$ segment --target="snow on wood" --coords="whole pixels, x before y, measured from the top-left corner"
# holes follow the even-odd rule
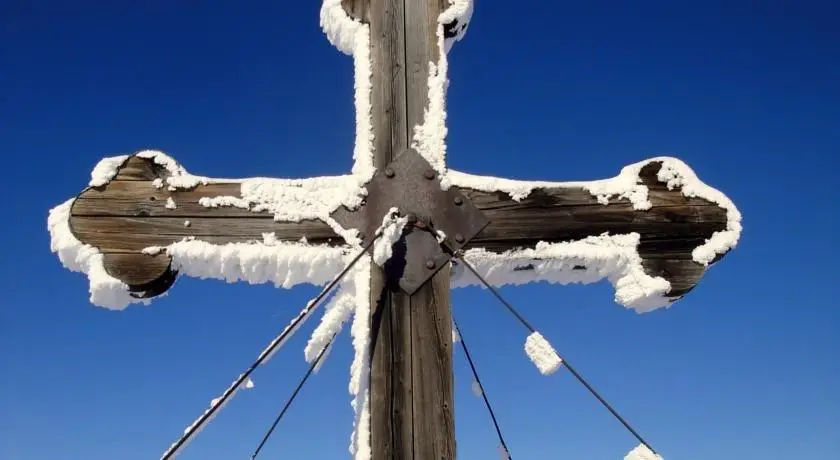
[[[129,157],[129,155],[122,155],[105,158],[99,161],[92,171],[89,186],[96,187],[104,185],[111,181],[117,174],[119,169]]]
[[[202,197],[198,204],[208,207],[236,206],[258,213],[273,213],[275,220],[296,222],[319,218],[350,244],[342,247],[283,242],[211,244],[198,237],[187,237],[168,246],[166,252],[175,259],[173,266],[188,275],[254,283],[273,282],[281,286],[292,286],[311,276],[316,284],[325,282],[335,271],[343,254],[359,244],[356,230],[342,228],[328,216],[336,207],[357,205],[364,197],[364,190],[352,175],[306,179],[274,179],[260,178],[239,180],[202,178],[197,179],[171,158],[159,152],[146,151],[144,155],[165,167],[168,173],[167,184],[226,183],[239,187],[241,196]],[[668,296],[670,285],[667,280],[646,274],[638,254],[639,234],[596,235],[582,240],[537,244],[533,247],[498,253],[477,249],[469,249],[465,254],[485,271],[495,285],[545,281],[559,283],[581,282],[587,283],[606,278],[616,284],[616,302],[641,312],[667,305],[677,298]],[[741,215],[728,198],[699,181],[689,168],[677,159],[658,158],[626,167],[616,178],[586,182],[528,182],[470,175],[451,170],[446,173],[450,184],[466,190],[501,191],[518,200],[543,187],[585,189],[604,204],[616,199],[628,199],[636,209],[650,208],[647,186],[640,183],[639,170],[653,161],[661,162],[656,178],[676,193],[704,199],[725,209],[725,228],[712,234],[705,243],[693,249],[691,253],[695,263],[706,265],[737,244],[741,229]],[[128,293],[126,284],[106,274],[99,251],[73,237],[69,224],[71,200],[51,214],[49,226],[55,248],[61,248],[65,254],[72,248],[85,248],[85,263],[80,265],[64,254],[58,257],[72,270],[87,273],[91,279],[92,303],[113,308],[121,308],[135,301]],[[468,274],[452,278],[454,287],[476,283]],[[101,180],[112,175],[105,166],[99,166]],[[315,265],[306,268],[307,257],[314,257]],[[321,271],[322,262],[333,268]]]
[[[343,8],[341,0],[324,0],[320,13],[320,21],[322,29],[331,43],[342,52],[352,56],[354,60],[354,98],[356,118],[356,136],[353,156],[354,162],[352,169],[352,174],[360,180],[360,185],[368,181],[373,175],[375,171],[373,159],[373,131],[371,119],[371,78],[370,37],[369,26],[349,16]]]
[[[243,281],[251,284],[272,283],[279,287],[288,288],[304,283],[324,285],[340,272],[347,260],[349,254],[346,248],[329,246],[311,245],[293,242],[278,242],[273,244],[257,243],[231,243],[223,245],[217,245],[196,239],[186,239],[165,247],[164,250],[172,259],[173,268],[184,274],[202,279],[211,278],[232,282]]]
[[[527,355],[543,375],[550,375],[557,371],[562,366],[562,360],[549,342],[538,332],[533,332],[527,338],[525,344],[525,350]]]
[[[215,179],[193,175],[168,155],[151,149],[135,154],[156,163],[166,174],[152,182],[156,188],[177,191],[214,183],[239,183],[240,196],[201,197],[199,203],[206,208],[235,207],[258,213],[271,213],[277,221],[322,220],[347,241],[339,247],[278,240],[273,233],[265,233],[261,242],[213,244],[192,236],[168,245],[144,248],[144,255],[168,254],[174,269],[189,276],[253,283],[271,283],[286,289],[305,282],[322,286],[335,277],[360,247],[356,229],[343,229],[328,216],[340,206],[357,207],[367,194],[364,186],[375,173],[371,116],[371,84],[370,27],[348,16],[339,0],[324,0],[320,14],[321,25],[330,43],[354,59],[354,100],[356,111],[354,161],[351,175],[305,179]],[[613,179],[579,182],[520,181],[473,175],[446,169],[446,127],[447,51],[465,34],[473,11],[472,0],[449,0],[449,7],[439,16],[437,28],[439,59],[429,65],[428,100],[423,123],[414,127],[412,145],[441,174],[442,186],[509,194],[515,200],[521,200],[543,187],[581,187],[603,204],[619,199],[628,199],[636,210],[650,209],[649,190],[639,179],[641,168],[655,160],[663,164],[656,177],[671,189],[679,187],[683,196],[703,198],[727,210],[726,229],[715,233],[692,253],[693,260],[705,266],[736,245],[741,231],[741,214],[726,196],[701,182],[690,168],[675,158],[661,157],[627,166]],[[671,304],[668,280],[646,274],[638,250],[638,233],[597,235],[576,241],[540,242],[534,247],[496,253],[482,249],[468,249],[464,257],[494,286],[544,281],[554,283],[591,283],[607,278],[616,288],[615,301],[641,313]],[[370,459],[370,295],[369,288],[371,263],[383,264],[391,255],[391,247],[401,234],[405,220],[384,217],[391,224],[374,250],[373,260],[362,259],[338,287],[306,347],[305,356],[311,363],[353,315],[351,330],[354,352],[349,388],[356,416],[350,449],[356,460]],[[86,273],[90,281],[91,303],[113,309],[144,301],[131,296],[125,283],[107,274],[100,250],[77,239],[69,227],[72,199],[51,210],[48,220],[52,250],[69,270]],[[526,340],[525,351],[543,374],[555,372],[563,362],[548,342],[536,331]],[[103,159],[91,173],[90,187],[103,187],[116,178],[128,155]],[[289,324],[290,332],[284,340],[275,339],[259,357],[267,361],[316,309],[312,302]],[[229,401],[240,387],[252,388],[251,378],[235,383],[211,403],[211,409]],[[452,277],[453,287],[479,285],[478,279],[457,265]],[[625,460],[661,460],[641,445],[628,454]],[[165,208],[175,210],[175,201],[169,197]],[[459,340],[453,327],[453,342]]]
[[[354,351],[354,357],[351,367],[351,374],[349,386],[349,391],[353,398],[351,405],[355,413],[354,430],[351,438],[350,451],[356,460],[369,459],[371,454],[370,424],[371,420],[370,407],[370,369],[371,313],[370,290],[371,261],[364,259],[359,262],[359,269],[354,277],[356,306],[354,314],[354,319],[351,329],[351,334]]]
[[[62,264],[69,270],[86,274],[89,280],[90,303],[110,309],[120,310],[133,303],[148,303],[148,300],[140,300],[129,295],[128,286],[124,283],[108,274],[104,267],[103,256],[97,248],[83,243],[76,238],[70,228],[69,222],[70,210],[74,200],[71,199],[49,211],[48,228],[50,235],[52,252],[56,253]]]
[[[598,198],[599,203],[606,205],[613,199],[625,198],[629,200],[637,210],[650,210],[651,204],[648,198],[648,188],[640,181],[640,172],[646,165],[657,162],[663,164],[656,176],[659,181],[665,183],[670,191],[680,186],[680,191],[684,196],[701,198],[718,205],[727,211],[727,225],[724,231],[717,232],[704,244],[693,251],[693,260],[707,266],[716,255],[723,254],[736,246],[742,229],[741,222],[742,216],[732,201],[721,192],[702,182],[690,167],[680,160],[672,157],[656,157],[627,166],[614,178],[590,181],[562,182],[524,181],[485,176],[472,175],[450,170],[442,180],[446,187],[452,186],[489,192],[505,192],[517,201],[522,200],[536,190],[542,188],[583,188]]]
[[[462,40],[466,34],[473,12],[474,7],[473,0],[449,0],[450,6],[445,10],[441,14],[438,21],[445,29],[449,29],[450,33],[445,38],[445,51],[448,53],[455,42]]]
[[[552,243],[539,242],[535,248],[514,250],[499,254],[482,249],[468,249],[464,255],[468,262],[493,286],[516,285],[540,281],[561,284],[581,283],[586,284],[608,279],[616,288],[615,302],[641,313],[669,305],[674,300],[666,296],[670,289],[670,283],[662,278],[649,276],[644,270],[637,250],[639,234],[619,235],[605,235],[570,242]],[[482,284],[471,272],[459,267],[453,273],[452,282],[454,287]]]
[[[429,64],[427,104],[423,123],[414,127],[412,146],[428,161],[435,170],[442,174],[446,172],[446,144],[445,139],[447,134],[446,119],[446,91],[449,85],[448,72],[448,59],[447,54],[453,43],[463,38],[473,11],[473,0],[450,0],[450,6],[442,12],[438,19],[436,31],[438,50],[438,62]],[[452,37],[446,37],[445,29],[452,24],[458,24]]]
[[[192,188],[200,184],[206,184],[211,181],[207,177],[195,176],[189,173],[177,162],[169,156],[160,151],[152,150],[145,150],[134,154],[138,157],[152,160],[157,165],[161,166],[169,173],[165,180],[171,190]]]

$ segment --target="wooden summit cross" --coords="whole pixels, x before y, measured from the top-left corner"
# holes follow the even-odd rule
[[[441,246],[464,255],[492,284],[539,282],[593,282],[607,277],[617,288],[616,301],[642,312],[669,304],[693,289],[707,268],[736,244],[740,231],[740,214],[724,195],[701,183],[686,165],[672,158],[659,158],[629,166],[613,179],[572,183],[536,183],[474,176],[446,169],[444,161],[446,60],[445,50],[465,33],[472,10],[472,0],[324,0],[320,19],[331,43],[355,58],[357,121],[356,161],[352,175],[298,180],[264,179],[218,180],[192,175],[164,153],[149,151],[103,160],[96,168],[89,188],[50,213],[53,249],[70,269],[87,273],[91,283],[91,302],[114,309],[163,294],[179,274],[291,286],[303,282],[325,284],[342,268],[339,262],[369,242],[392,207],[409,221],[388,263],[369,272],[370,303],[356,311],[370,311],[370,446],[372,459],[450,459],[455,458],[450,287],[477,283]]]

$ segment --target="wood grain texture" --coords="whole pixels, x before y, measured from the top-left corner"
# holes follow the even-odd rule
[[[454,384],[452,342],[452,322],[450,296],[450,269],[447,265],[422,288],[410,298],[412,363],[412,384],[411,392],[413,404],[413,451],[415,459],[454,459],[456,453],[454,415]]]
[[[418,459],[453,459],[455,455],[454,425],[452,399],[451,335],[450,308],[448,300],[449,270],[443,270],[410,297],[389,286],[383,269],[375,268],[371,285],[372,295],[376,302],[372,319],[373,325],[371,367],[371,439],[373,460]],[[427,95],[428,62],[437,59],[434,32],[440,9],[439,0],[365,0],[345,3],[346,9],[357,18],[365,18],[370,25],[373,72],[371,97],[376,168],[383,168],[398,154],[408,146],[414,126],[422,122]]]
[[[370,395],[371,399],[371,438],[372,460],[413,459],[412,451],[414,414],[411,393],[413,356],[411,346],[411,323],[409,298],[388,282],[385,271],[374,264],[371,279],[371,297],[379,300],[372,307]],[[364,19],[370,26],[372,73],[371,84],[372,127],[374,134],[374,165],[380,170],[391,162],[395,154],[407,146],[408,129],[405,104],[406,94],[405,80],[404,9],[403,1],[371,0],[349,1],[351,14]]]
[[[727,218],[724,208],[700,198],[685,197],[679,189],[669,190],[655,178],[660,163],[653,163],[642,170],[641,179],[648,188],[652,209],[638,212],[627,199],[611,200],[610,205],[602,205],[585,189],[574,187],[537,188],[523,200],[515,201],[505,192],[488,192],[460,189],[490,219],[491,224],[470,243],[469,247],[481,247],[496,252],[532,247],[539,241],[553,242],[572,241],[607,232],[614,234],[636,232],[641,236],[639,251],[648,275],[665,277],[672,285],[672,295],[680,296],[690,291],[702,277],[705,268],[691,260],[691,253],[715,232],[725,229]],[[210,208],[199,204],[200,198],[222,196],[240,196],[240,184],[236,182],[201,185],[189,190],[170,191],[153,186],[154,179],[165,176],[166,171],[146,159],[131,157],[118,172],[117,179],[104,186],[85,190],[72,204],[70,225],[77,238],[107,254],[139,254],[142,249],[151,246],[165,246],[190,236],[215,244],[261,242],[263,233],[274,232],[280,240],[293,241],[305,236],[313,244],[340,244],[344,241],[324,222],[313,220],[298,222],[275,222],[272,215],[233,207]],[[159,261],[150,262],[138,256],[134,274],[142,280],[169,275]],[[388,128],[398,135],[383,139],[379,137],[377,148],[392,151],[390,143],[406,133],[398,126]],[[123,268],[109,265],[108,258],[105,269],[132,287],[136,280],[122,276]],[[173,209],[166,208],[167,198],[172,198],[177,206]]]
[[[705,272],[705,266],[692,261],[692,251],[702,244],[716,232],[726,229],[727,214],[725,209],[704,199],[684,196],[679,188],[668,190],[666,185],[658,181],[657,175],[662,163],[653,162],[641,169],[640,180],[649,188],[649,197],[652,207],[644,211],[635,210],[628,199],[613,200],[607,205],[599,204],[596,198],[584,189],[561,187],[536,189],[527,197],[517,202],[504,192],[489,193],[468,189],[460,189],[491,220],[491,224],[468,245],[473,248],[482,247],[495,252],[533,247],[540,241],[552,242],[573,241],[604,233],[617,234],[638,233],[640,237],[639,251],[645,271],[652,276],[660,276],[672,283],[669,295],[676,297],[683,296],[695,287]]]
[[[81,242],[98,248],[104,255],[104,267],[108,273],[127,284],[132,293],[144,297],[152,297],[166,291],[174,281],[175,274],[170,265],[170,260],[166,255],[153,256],[142,254],[143,249],[152,246],[166,246],[190,237],[217,244],[259,242],[263,240],[263,233],[274,232],[279,240],[296,241],[304,237],[312,244],[342,244],[343,240],[325,223],[311,220],[299,222],[276,222],[272,214],[231,207],[209,208],[198,203],[201,198],[223,196],[240,197],[241,184],[232,182],[201,185],[188,190],[172,191],[154,186],[154,180],[168,177],[168,170],[147,159],[131,155],[118,170],[114,180],[104,186],[87,188],[73,202],[69,224],[72,232]],[[174,209],[167,208],[167,201],[170,197],[176,204]]]

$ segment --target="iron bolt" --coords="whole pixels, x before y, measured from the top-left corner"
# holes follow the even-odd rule
[[[384,172],[386,177],[391,178],[393,178],[395,175],[395,171],[390,167],[386,167],[385,171]]]
[[[435,178],[436,176],[436,174],[434,170],[428,170],[424,173],[424,177],[429,180],[431,180]]]
[[[458,196],[454,198],[454,201],[455,205],[460,206],[463,204],[463,200],[462,197]]]
[[[430,259],[428,260],[427,260],[425,264],[426,268],[430,269],[434,269],[436,265],[435,261]]]
[[[455,241],[459,243],[463,243],[465,239],[463,235],[461,234],[456,234],[454,238],[455,238]]]

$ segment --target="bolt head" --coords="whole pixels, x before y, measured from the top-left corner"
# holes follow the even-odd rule
[[[434,260],[428,259],[425,263],[426,268],[430,269],[434,269],[436,266],[436,264]]]
[[[456,234],[454,238],[455,238],[455,241],[459,243],[463,243],[465,240],[464,236],[461,234]]]
[[[395,175],[395,171],[390,167],[386,167],[384,171],[386,177],[391,178],[393,178]]]
[[[436,172],[435,171],[430,169],[431,170],[427,170],[424,174],[424,177],[429,180],[433,180],[436,176]]]
[[[458,196],[454,198],[454,201],[455,205],[459,206],[463,205],[464,202],[462,197]]]

